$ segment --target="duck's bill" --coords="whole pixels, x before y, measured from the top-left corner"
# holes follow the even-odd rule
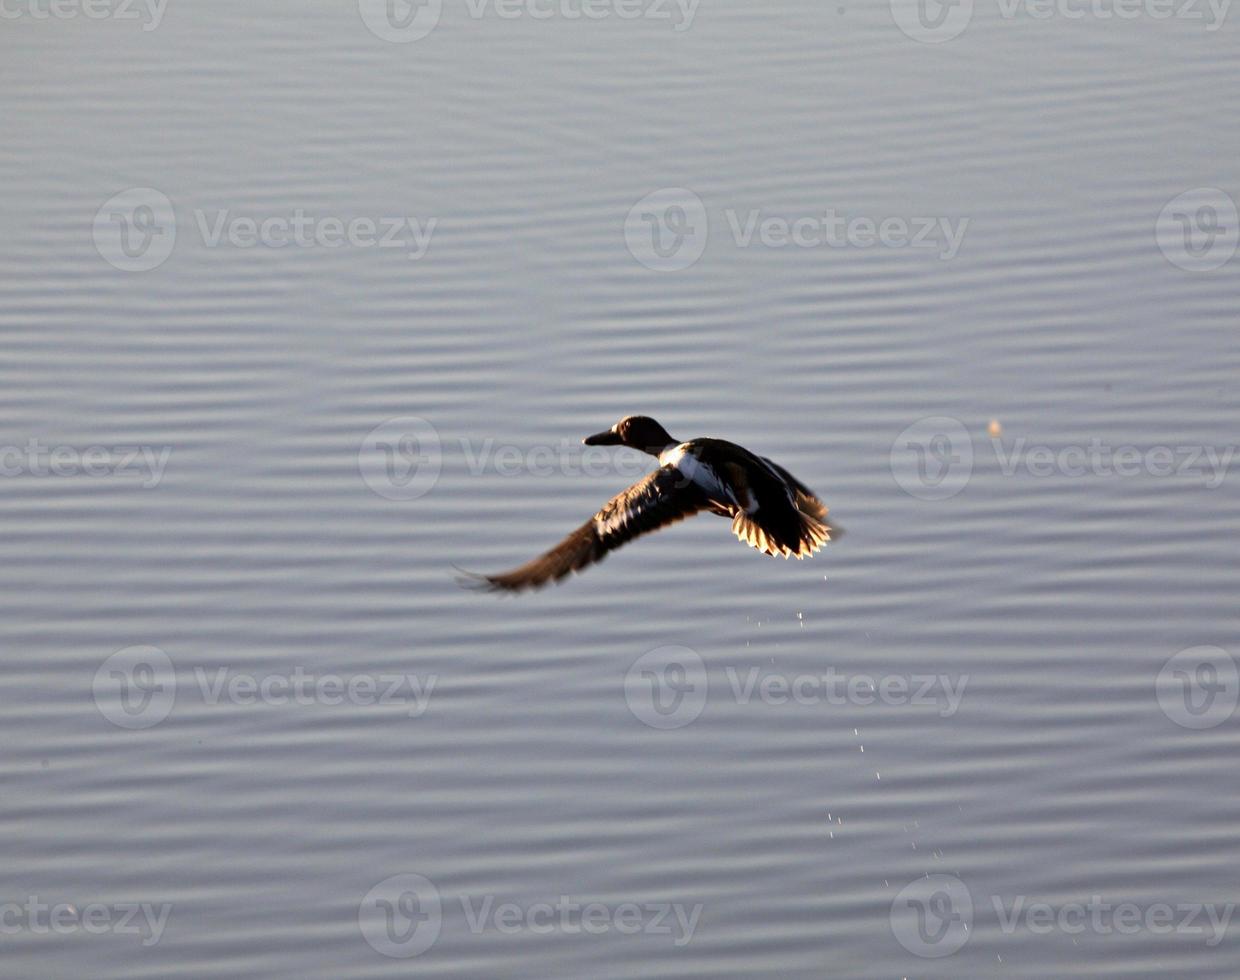
[[[590,446],[603,445],[616,445],[621,444],[621,437],[610,429],[602,432],[591,435],[583,439],[583,444]]]

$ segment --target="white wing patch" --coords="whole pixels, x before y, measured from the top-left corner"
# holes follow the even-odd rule
[[[658,458],[661,466],[678,466],[685,453],[687,447],[687,443],[682,443],[663,451]]]
[[[735,502],[733,497],[711,467],[703,463],[695,456],[687,451],[688,443],[683,443],[662,452],[659,457],[660,465],[676,467],[690,481],[713,500]]]

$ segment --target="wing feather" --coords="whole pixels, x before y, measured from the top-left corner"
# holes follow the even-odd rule
[[[828,509],[822,502],[809,488],[794,477],[784,468],[765,457],[761,457],[762,461],[783,478],[794,490],[798,509],[819,521],[826,517]]]
[[[803,512],[798,513],[797,535],[792,544],[785,544],[777,540],[755,519],[739,509],[733,516],[732,531],[739,540],[770,556],[794,557],[798,559],[809,557],[817,552],[834,537],[839,538],[838,529],[831,527]]]
[[[664,527],[693,515],[709,505],[707,498],[676,466],[668,465],[658,469],[614,497],[589,520],[544,554],[517,568],[505,573],[473,577],[477,584],[495,591],[517,591],[540,587],[563,578],[601,560],[611,551],[641,535]]]

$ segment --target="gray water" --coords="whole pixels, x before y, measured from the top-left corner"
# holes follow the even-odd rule
[[[502,7],[426,2],[407,27],[400,5],[220,1],[59,9],[8,0],[0,26],[0,516],[0,976],[61,977],[1220,977],[1240,976],[1240,790],[1236,701],[1240,258],[1233,258],[1240,184],[1240,15],[1210,8],[1048,7],[1050,18],[980,0],[919,24],[912,4],[702,1],[687,17],[676,5]],[[641,411],[682,437],[719,435],[777,459],[819,492],[848,534],[807,563],[770,560],[740,545],[717,517],[701,516],[630,546],[562,587],[509,600],[459,590],[452,567],[498,572],[546,549],[646,469],[636,453],[580,447],[579,438]]]

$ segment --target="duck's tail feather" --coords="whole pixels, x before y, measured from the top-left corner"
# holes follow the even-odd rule
[[[733,517],[732,530],[739,540],[770,556],[794,557],[799,560],[813,555],[831,540],[832,528],[816,517],[798,510],[777,528],[773,523],[764,521],[761,510],[751,515],[740,511]]]

